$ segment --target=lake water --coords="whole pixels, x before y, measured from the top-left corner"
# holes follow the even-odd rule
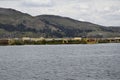
[[[88,45],[90,44],[84,45],[83,44],[77,45],[36,45],[16,46],[0,46],[0,80],[120,80],[120,44],[118,43],[115,43],[111,44],[98,44]]]

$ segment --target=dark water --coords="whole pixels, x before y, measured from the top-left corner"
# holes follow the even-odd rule
[[[120,44],[96,44],[94,45],[50,45],[30,46],[0,46],[0,80],[120,80]]]

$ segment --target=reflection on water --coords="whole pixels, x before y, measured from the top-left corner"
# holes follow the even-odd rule
[[[120,44],[95,44],[93,45],[43,45],[37,46],[33,45],[27,46],[0,46],[0,80],[120,80]]]

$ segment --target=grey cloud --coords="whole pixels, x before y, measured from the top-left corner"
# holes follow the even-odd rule
[[[104,15],[104,18],[107,20],[114,20],[115,21],[120,20],[120,14],[118,15],[113,14],[111,15]]]
[[[1,1],[19,1],[17,0],[0,0]],[[18,0],[21,1],[23,0]]]
[[[38,1],[40,0],[24,0],[22,3],[23,6],[34,7],[48,7],[53,6],[53,2],[50,0],[44,0]]]

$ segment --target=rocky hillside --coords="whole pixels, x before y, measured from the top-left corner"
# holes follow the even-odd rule
[[[19,11],[12,9],[0,8],[0,38],[17,37],[22,37],[26,36],[31,37],[115,37],[120,36],[120,27],[107,27],[95,24],[88,22],[84,22],[80,21],[65,17],[58,16],[52,15],[46,15],[32,16],[26,13],[23,13]]]

